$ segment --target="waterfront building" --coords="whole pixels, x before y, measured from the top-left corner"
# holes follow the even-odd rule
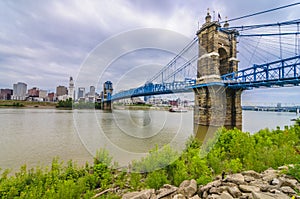
[[[25,100],[26,98],[27,84],[22,82],[18,82],[17,84],[13,84],[13,94],[12,99],[17,100]]]
[[[48,92],[47,101],[53,102],[54,100],[55,102],[55,93],[53,92],[49,93]]]
[[[39,98],[40,98],[44,100],[47,98],[47,90],[39,90]]]
[[[34,87],[28,90],[28,97],[39,97],[39,89],[36,87]]]
[[[58,86],[56,89],[56,95],[57,97],[61,96],[66,95],[68,94],[68,90],[67,87],[63,86]]]
[[[13,95],[13,90],[11,89],[1,89],[0,92],[0,100],[10,100],[12,95]]]
[[[65,100],[69,99],[69,95],[67,94],[63,95],[57,96],[57,100],[60,101],[67,101]]]

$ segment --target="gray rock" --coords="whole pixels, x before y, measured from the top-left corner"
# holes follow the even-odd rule
[[[296,194],[296,193],[291,187],[287,186],[284,186],[279,189],[284,193],[289,194]]]
[[[242,193],[242,196],[239,197],[239,199],[253,199],[252,194],[250,193]]]
[[[279,187],[272,185],[270,185],[266,183],[256,183],[258,184],[251,183],[251,185],[259,187],[261,191],[266,192],[270,191],[272,189],[276,189]]]
[[[260,188],[256,186],[244,185],[239,185],[239,189],[243,192],[248,193],[255,192],[259,192],[260,190]]]
[[[210,195],[206,198],[209,199],[221,199],[220,195],[214,194]]]
[[[125,193],[122,197],[122,199],[132,199],[130,198],[134,197],[140,193],[138,192],[128,192],[130,193]]]
[[[281,186],[288,186],[294,189],[295,189],[299,188],[297,186],[297,180],[293,179],[288,179],[281,177],[282,178],[278,178],[280,179],[282,183]]]
[[[202,199],[197,195],[194,196],[188,199]]]
[[[179,187],[178,192],[179,193],[183,194],[185,196],[189,197],[194,196],[197,191],[197,182],[193,179],[191,180],[186,180],[181,183]]]
[[[133,192],[125,194],[122,197],[122,199],[150,199],[152,195],[154,195],[155,190],[153,189],[147,189],[149,190],[144,190],[140,192]]]
[[[154,194],[152,194],[150,198],[151,199],[157,199],[157,196]]]
[[[226,191],[225,191],[221,193],[220,198],[223,199],[235,199]]]
[[[236,187],[228,187],[227,190],[234,198],[238,198],[238,197],[242,196],[242,194],[240,190],[239,191],[238,187],[234,186]]]
[[[209,191],[210,194],[220,194],[219,189],[216,187],[212,187]]]
[[[222,182],[222,186],[231,187],[238,186],[234,183],[228,182]]]
[[[278,167],[278,170],[288,170],[289,169],[288,166],[282,166]]]
[[[226,186],[219,186],[221,187],[217,187],[219,193],[221,193],[228,190],[228,187]]]
[[[167,185],[165,185],[156,192],[157,198],[158,199],[168,196],[174,193],[178,190],[178,188],[174,186],[166,184]]]
[[[256,192],[252,192],[252,195],[253,199],[289,199],[289,196],[285,195],[287,194],[279,193],[274,194],[270,193]]]
[[[186,197],[181,194],[178,194],[174,195],[172,199],[186,199]]]
[[[220,180],[216,180],[212,182],[211,182],[204,186],[200,186],[199,189],[199,190],[202,194],[204,191],[208,191],[209,189],[213,187],[217,187],[221,185],[222,183],[222,181]]]
[[[206,191],[205,190],[202,194],[203,199],[204,198],[207,198],[208,196],[208,192]]]
[[[249,183],[250,182],[255,181],[255,178],[254,177],[245,175],[244,178],[245,182]]]
[[[253,178],[260,179],[261,177],[262,176],[258,173],[252,170],[248,170],[250,171],[245,171],[241,173],[245,176],[246,176],[255,177]]]
[[[268,169],[262,173],[262,178],[263,180],[268,182],[269,184],[275,177],[276,179],[278,175],[278,171],[271,168],[269,169]]]
[[[271,182],[272,185],[279,185],[280,184],[280,180],[278,178],[274,178]]]
[[[276,189],[272,189],[268,191],[271,193],[278,194],[282,192]]]
[[[225,179],[224,181],[227,182],[231,182],[239,185],[241,184],[245,184],[244,176],[241,174],[237,173],[237,174],[228,175]]]

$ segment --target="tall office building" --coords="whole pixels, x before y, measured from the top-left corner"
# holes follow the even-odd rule
[[[74,101],[74,82],[72,77],[70,77],[69,84],[69,89],[68,94],[69,92],[69,98],[73,99]]]
[[[80,87],[78,88],[78,92],[77,99],[79,99],[85,97],[85,88],[84,87]]]
[[[59,96],[67,95],[68,94],[68,90],[67,87],[63,86],[58,86],[56,89],[56,94],[57,98]]]
[[[89,96],[95,96],[95,86],[90,86],[90,89]]]
[[[18,82],[17,84],[13,84],[13,95],[12,99],[17,100],[25,100],[26,98],[27,84],[22,82]]]

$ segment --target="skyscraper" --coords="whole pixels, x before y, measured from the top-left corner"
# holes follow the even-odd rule
[[[63,86],[58,86],[56,89],[56,96],[61,96],[69,94],[68,93],[67,87]]]
[[[72,77],[70,77],[69,84],[69,89],[68,94],[69,92],[69,98],[74,99],[74,82]]]
[[[25,100],[26,98],[27,84],[20,82],[16,83],[18,84],[13,84],[13,95],[12,99],[17,100]]]
[[[90,86],[90,89],[89,96],[95,96],[95,86]]]
[[[79,86],[78,91],[77,99],[83,98],[85,95],[85,88],[84,87],[80,87]]]

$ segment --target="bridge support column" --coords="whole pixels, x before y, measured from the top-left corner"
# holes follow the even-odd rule
[[[106,81],[103,85],[103,91],[101,95],[102,95],[101,108],[103,110],[112,110],[112,103],[111,98],[113,91],[113,85],[111,81]]]
[[[112,105],[111,101],[104,101],[106,102],[102,102],[101,107],[102,110],[112,110]]]
[[[230,89],[220,85],[215,85],[211,86],[207,86],[199,88],[194,88],[195,95],[194,118],[194,131],[197,138],[202,141],[206,141],[207,139],[212,138],[214,134],[217,129],[223,126],[229,129],[236,127],[240,129],[242,128],[242,119],[241,96],[241,90]]]

